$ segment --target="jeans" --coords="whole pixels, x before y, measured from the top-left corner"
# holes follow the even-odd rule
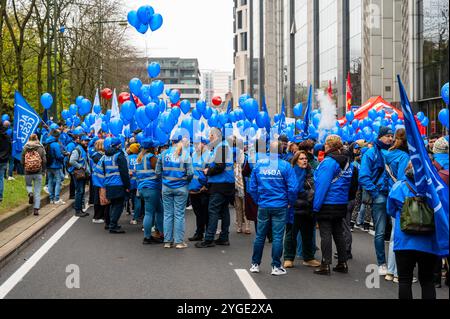
[[[36,209],[40,209],[40,203],[41,197],[40,197],[42,186],[42,175],[40,174],[34,174],[32,175],[27,175],[25,176],[26,188],[28,193],[34,193],[34,208]],[[33,188],[34,185],[34,190]]]
[[[164,185],[162,191],[162,196],[164,212],[164,241],[167,243],[171,243],[175,241],[176,244],[182,243],[184,242],[185,224],[185,213],[186,205],[188,197],[188,190],[187,186],[182,187],[177,189],[172,189]]]
[[[252,261],[252,264],[256,264],[260,265],[262,258],[265,241],[269,228],[269,223],[271,220],[272,228],[273,241],[272,244],[272,267],[281,267],[281,259],[283,252],[283,239],[286,225],[285,220],[286,220],[287,208],[267,208],[269,209],[259,208],[258,211],[258,224],[256,238],[254,242]]]
[[[390,239],[388,257],[388,273],[393,275],[396,277],[398,276],[394,250],[394,242],[395,222],[395,218],[391,218],[392,222],[392,227]]]
[[[124,204],[125,202],[124,198],[113,198],[115,199],[111,199],[110,214],[110,218],[109,229],[112,230],[118,229],[118,223],[124,208]]]
[[[387,214],[386,212],[387,196],[381,194],[373,200],[372,214],[375,230],[375,236],[374,241],[377,260],[378,266],[386,264],[385,249],[385,238],[386,218]]]
[[[418,266],[418,275],[422,293],[422,299],[436,299],[436,292],[433,280],[433,274],[435,265],[438,258],[437,256],[424,252],[408,250],[400,250],[395,252],[399,278],[399,299],[413,299],[412,289],[413,272],[417,262]]]
[[[366,222],[365,221],[366,206],[363,202],[360,207],[360,209],[358,213],[356,224],[358,225],[362,225]]]
[[[75,201],[74,205],[75,211],[79,213],[80,212],[82,211],[82,207],[84,206],[85,186],[86,181],[84,180],[76,180],[74,177],[73,180],[75,184]]]
[[[69,195],[69,199],[74,199],[75,197],[76,182],[75,179],[72,174],[69,174],[70,176]]]
[[[162,207],[161,198],[161,194],[159,189],[154,189],[144,188],[139,191],[141,198],[143,198],[145,202],[145,216],[143,221],[144,231],[144,237],[148,239],[151,237],[151,230],[157,213],[161,213],[161,205]],[[136,209],[137,204],[134,208]]]
[[[193,209],[196,216],[196,230],[195,235],[203,237],[205,233],[208,222],[208,208],[209,198],[208,194],[204,193],[198,194],[190,194],[190,198]]]
[[[229,214],[229,199],[224,195],[220,193],[212,193],[209,198],[209,202],[208,209],[209,212],[207,229],[205,237],[205,241],[209,242],[214,241],[215,236],[217,229],[218,224],[218,220],[221,219],[221,232],[219,236],[219,241],[229,241],[230,212]]]
[[[344,240],[345,238],[346,250],[349,255],[350,254],[352,249],[352,239],[351,224],[351,220],[352,214],[355,204],[355,200],[350,200],[347,207],[347,212],[346,216],[343,220]]]
[[[61,180],[61,169],[48,169],[48,189],[50,194],[49,196],[51,201],[58,201],[60,200]]]
[[[4,176],[6,171],[7,163],[0,163],[0,200],[4,199],[3,198],[4,186]]]
[[[322,264],[331,265],[332,263],[332,237],[335,243],[338,255],[338,262],[341,263],[347,262],[347,257],[348,259],[345,243],[343,225],[343,218],[331,218],[327,219],[318,219],[321,240],[322,260]]]

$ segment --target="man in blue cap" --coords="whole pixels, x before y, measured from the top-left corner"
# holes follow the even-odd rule
[[[388,176],[386,172],[383,152],[386,152],[391,146],[393,142],[394,134],[391,128],[383,126],[379,128],[378,140],[374,141],[374,146],[363,155],[361,163],[361,168],[359,174],[359,182],[363,190],[363,195],[362,202],[366,205],[371,205],[372,209],[372,217],[374,222],[375,232],[375,237],[374,241],[377,260],[379,268],[378,274],[384,277],[387,273],[385,250],[385,245],[384,241],[387,216],[386,210],[387,198],[389,191]]]
[[[125,232],[118,223],[124,208],[125,199],[128,195],[130,191],[130,180],[128,164],[126,157],[122,149],[122,143],[119,137],[114,137],[111,141],[110,147],[105,150],[104,169],[105,178],[104,183],[106,190],[106,197],[111,201],[110,214],[110,219],[109,232],[115,234],[121,234]]]
[[[70,155],[68,172],[75,175],[75,171],[78,170],[78,172],[84,171],[84,178],[80,177],[79,179],[74,178],[75,184],[75,216],[80,217],[85,217],[90,214],[81,210],[84,205],[85,198],[84,200],[85,191],[86,179],[90,174],[90,170],[88,162],[87,147],[89,142],[89,138],[85,135],[82,136],[78,136],[74,139],[77,144],[75,148]],[[81,176],[82,174],[78,175]]]

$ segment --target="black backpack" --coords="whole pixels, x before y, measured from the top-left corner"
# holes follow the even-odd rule
[[[53,142],[45,145],[46,159],[46,165],[48,169],[53,163],[54,159],[53,153],[52,155],[51,144],[55,143]]]

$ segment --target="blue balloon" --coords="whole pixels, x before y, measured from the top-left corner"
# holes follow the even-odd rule
[[[426,116],[421,122],[421,124],[422,126],[427,127],[429,124],[429,120]]]
[[[72,127],[73,126],[73,122],[72,118],[68,118],[65,122],[67,123],[65,124],[69,127]]]
[[[172,131],[173,127],[173,120],[169,112],[165,111],[167,112],[162,113],[159,119],[159,125],[163,131],[167,134],[168,134]]]
[[[154,14],[151,18],[149,24],[149,26],[152,31],[156,31],[157,30],[162,26],[163,22],[163,17],[159,14]]]
[[[159,103],[159,107],[160,113],[162,113],[166,111],[166,102],[164,100],[160,100]]]
[[[274,117],[274,122],[277,123],[280,121],[281,117],[281,115],[279,114],[275,114]]]
[[[181,94],[179,90],[172,90],[170,94],[169,98],[172,104],[175,104],[179,102]]]
[[[381,119],[384,119],[386,115],[386,112],[384,110],[380,110],[377,114]]]
[[[142,130],[144,130],[150,122],[150,120],[148,116],[146,115],[147,111],[146,112],[146,107],[141,107],[136,110],[135,117],[137,124]]]
[[[50,109],[53,103],[53,98],[49,93],[45,93],[41,95],[40,101],[41,103],[45,110],[46,108],[46,110]]]
[[[74,129],[73,133],[76,135],[80,135],[84,133],[84,131],[83,127],[79,126],[78,126]]]
[[[378,134],[380,129],[382,125],[380,122],[377,121],[372,124],[373,131],[377,133]]]
[[[141,80],[137,78],[132,78],[134,79],[130,80],[129,86],[130,90],[134,95],[139,96],[140,96],[142,85],[143,85]]]
[[[153,62],[149,64],[148,69],[147,67],[148,73],[150,78],[157,78],[160,73],[161,69],[160,64],[156,62]]]
[[[137,27],[136,28],[136,29],[139,33],[144,34],[148,31],[148,25],[146,24],[141,24]]]
[[[159,115],[160,111],[159,107],[156,103],[152,102],[145,106],[145,113],[150,120],[151,121],[153,121],[157,119]]]
[[[62,118],[65,120],[66,120],[71,117],[71,114],[69,110],[63,110],[61,113]],[[4,122],[3,119],[2,122]]]
[[[321,114],[317,113],[319,114],[314,115],[313,119],[312,120],[313,124],[315,128],[318,128],[321,120]]]
[[[202,115],[197,109],[198,108],[194,108],[191,113],[191,116],[196,120],[200,120]]]
[[[81,121],[79,117],[78,116],[74,116],[72,119],[73,122],[73,126],[79,126],[81,123]]]
[[[102,109],[100,105],[94,105],[94,109],[93,107],[95,113],[98,114],[100,114],[102,110]]]
[[[395,123],[398,121],[399,117],[398,113],[396,112],[394,112],[391,116],[391,120]]]
[[[165,145],[169,140],[169,136],[162,130],[158,127],[156,127],[155,132],[155,136],[157,140],[158,140],[161,145]]]
[[[144,5],[139,8],[137,12],[137,16],[139,20],[142,24],[148,24],[154,14],[154,8],[149,5]]]
[[[184,100],[180,103],[180,107],[183,113],[186,114],[190,111],[191,107],[191,104],[189,100]]]
[[[219,121],[218,116],[216,114],[212,114],[210,118],[208,120],[208,125],[211,127],[218,127]]]
[[[175,120],[176,118],[176,122],[178,122],[178,120],[181,114],[181,109],[178,107],[173,107],[171,110],[171,115],[172,115]]]
[[[242,109],[246,101],[250,98],[252,97],[248,94],[244,94],[240,96],[239,101],[239,105]]]
[[[104,116],[103,120],[107,122],[108,124],[110,121],[112,111],[111,110],[107,110]]]
[[[270,123],[270,119],[268,113],[266,112],[259,112],[257,115],[256,119],[256,123],[259,128],[263,128],[267,127]]]
[[[447,127],[448,129],[449,125],[449,112],[448,108],[446,108],[441,110],[438,116],[439,120],[443,126]]]
[[[2,117],[2,123],[6,121],[10,121],[10,116],[7,114],[3,114]]]
[[[172,89],[169,88],[165,90],[165,93],[167,97],[169,97]]]
[[[137,12],[134,10],[133,10],[129,12],[127,16],[127,19],[130,25],[133,25],[131,26],[135,27],[139,26],[140,23]]]
[[[299,119],[300,120],[297,120],[295,124],[296,124],[297,131],[298,130],[303,131],[304,129],[304,123],[303,121]]]
[[[368,113],[370,119],[374,120],[376,119],[378,115],[375,109],[371,109]]]
[[[424,117],[425,119],[425,114],[422,112],[418,112],[417,115],[417,119],[418,117],[419,121],[423,121]]]
[[[91,106],[92,106],[91,102],[87,99],[83,99],[81,106],[79,109],[79,113],[82,117],[83,116],[87,114],[91,111]]]
[[[241,108],[234,110],[236,121],[245,120],[245,116],[244,112]]]
[[[243,111],[244,109],[245,116],[251,121],[255,120],[259,110],[258,102],[255,99],[251,98],[244,103]]]
[[[130,101],[126,101],[122,104],[121,111],[121,112],[123,116],[127,121],[131,121],[131,120],[134,116],[136,112],[136,107],[134,103]]]
[[[202,114],[204,114],[206,110],[207,105],[205,101],[201,100],[197,101],[196,105],[196,109]]]
[[[85,122],[88,127],[91,127],[95,122],[95,116],[91,114],[88,114],[85,118]]]
[[[203,117],[208,120],[210,119],[213,113],[213,111],[211,107],[209,106],[208,105],[203,113]]]
[[[76,98],[76,102],[75,103],[78,107],[79,108],[80,108],[84,99],[84,98],[83,96],[79,96]]]
[[[150,102],[151,98],[151,86],[147,84],[143,85],[142,86],[140,92],[139,98],[140,98],[143,104],[147,104]]]
[[[301,103],[300,103],[296,105],[293,110],[295,118],[296,117],[301,117],[302,115],[303,108],[303,104]]]
[[[109,131],[108,123],[104,122],[102,122],[101,125],[101,129],[103,132],[108,133]]]
[[[353,111],[350,111],[346,113],[346,118],[348,122],[352,122],[353,121],[355,116]]]
[[[123,124],[124,126],[122,119],[118,118],[115,118],[111,120],[109,126],[111,134],[112,134],[117,137],[121,134],[123,129]]]
[[[223,127],[227,122],[228,124],[229,117],[228,119],[228,114],[224,112],[222,112],[221,114],[220,112],[218,119],[219,117],[219,121],[222,125]]]
[[[449,105],[449,84],[448,82],[442,87],[441,91],[441,95],[443,100],[446,104],[447,105]]]
[[[359,126],[359,120],[355,119],[355,121],[354,119],[352,123],[352,127],[355,131]]]
[[[158,98],[164,91],[164,83],[160,80],[155,80],[157,81],[153,81],[150,86],[151,93],[151,97],[154,98]]]

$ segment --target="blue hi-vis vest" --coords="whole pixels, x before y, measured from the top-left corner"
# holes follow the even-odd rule
[[[204,173],[203,170],[205,168],[206,164],[204,157],[208,154],[198,154],[196,151],[192,156],[193,164],[193,168],[194,174],[193,178],[189,184],[188,188],[190,191],[199,192],[202,187],[207,185],[207,178]]]
[[[215,166],[215,162],[218,150],[222,150],[223,144],[227,150],[227,156],[225,159],[226,165],[225,170],[221,173],[217,175],[208,177],[208,183],[235,183],[234,168],[234,164],[233,162],[232,151],[226,141],[217,145],[211,153],[209,168],[213,168]],[[220,158],[216,160],[222,160],[222,156]]]
[[[175,155],[176,147],[172,146],[166,151],[161,155],[162,170],[163,184],[171,189],[175,189],[183,187],[188,184],[187,177],[187,171],[185,165],[189,159],[187,154],[183,159],[184,152],[179,156]]]
[[[105,179],[104,184],[106,186],[123,186],[123,183],[120,174],[119,168],[117,162],[118,157],[120,153],[120,151],[112,156],[104,156]]]
[[[144,156],[141,163],[136,163],[134,171],[134,175],[136,176],[137,186],[138,190],[145,189],[161,189],[161,179],[156,176],[155,170],[151,168],[151,159],[156,155],[149,153]]]
[[[86,152],[81,145],[76,145],[72,152],[79,152],[79,157],[77,163],[81,165],[82,167],[86,169],[88,164],[88,157]],[[68,168],[68,172],[71,173],[76,169],[74,168],[76,167],[72,166]],[[69,158],[70,160],[70,157]]]
[[[105,156],[102,156],[102,157],[97,164],[93,163],[92,172],[92,177],[93,185],[97,187],[104,187],[105,177],[104,169],[103,168],[104,160]]]
[[[136,163],[138,156],[139,155],[133,154],[132,154],[127,157],[128,162],[129,170],[133,172],[132,176],[130,178],[130,189],[132,190],[137,189],[137,182],[136,175],[134,174]]]

